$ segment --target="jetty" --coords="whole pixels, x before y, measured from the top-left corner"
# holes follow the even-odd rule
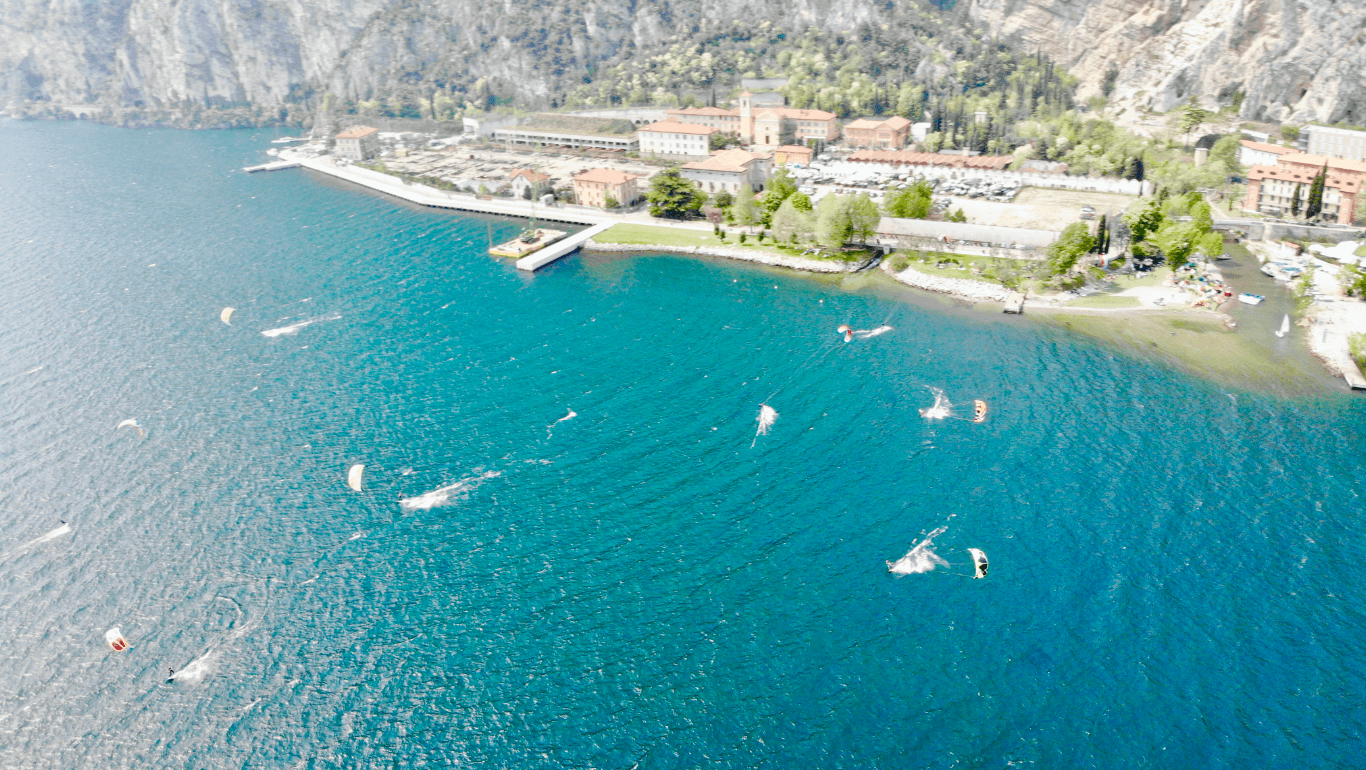
[[[600,223],[579,233],[574,234],[517,261],[515,266],[520,270],[533,272],[561,258],[578,249],[582,244],[596,235],[612,227],[616,222],[609,221]]]
[[[247,173],[266,172],[298,167],[301,162],[294,160],[280,160],[254,166],[244,167],[242,170]]]
[[[445,191],[419,184],[412,184],[401,178],[351,164],[338,165],[331,157],[309,158],[294,156],[288,160],[300,167],[326,174],[347,181],[417,204],[431,207],[583,225],[595,225],[605,222],[614,223],[618,220],[595,208],[560,204],[547,205],[534,201],[509,198],[500,198]]]
[[[1366,378],[1351,357],[1347,355],[1344,359],[1341,367],[1344,379],[1351,389],[1356,390],[1366,390]]]
[[[1025,299],[1025,295],[1020,292],[1012,292],[1007,298],[1004,305],[1003,312],[1010,314],[1019,314],[1023,313]]]

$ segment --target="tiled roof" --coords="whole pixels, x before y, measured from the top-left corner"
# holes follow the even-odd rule
[[[1292,148],[1248,140],[1241,140],[1240,145],[1251,150],[1270,153],[1279,154],[1295,153],[1297,151]]]
[[[770,156],[738,149],[730,149],[716,152],[707,160],[684,164],[682,168],[686,169],[719,171],[733,173],[741,173],[746,170],[746,166],[755,160],[768,158]]]
[[[549,175],[529,169],[516,169],[510,173],[510,178],[525,177],[532,183],[545,181],[551,178]]]
[[[616,185],[622,184],[630,180],[640,178],[640,175],[631,174],[613,169],[603,168],[591,169],[573,177],[574,182],[589,182]]]
[[[336,135],[336,139],[360,138],[377,132],[379,129],[365,126],[354,126]]]
[[[1267,180],[1267,179],[1311,185],[1318,172],[1279,166],[1254,165],[1249,170],[1248,179],[1255,181]],[[1339,190],[1345,193],[1354,194],[1359,191],[1366,180],[1362,175],[1351,173],[1333,173],[1332,166],[1325,179],[1325,187]]]
[[[1331,170],[1339,170],[1350,173],[1366,173],[1366,163],[1350,160],[1296,152],[1280,155],[1277,164],[1297,164],[1321,168],[1326,165]]]
[[[677,133],[700,135],[707,135],[718,132],[716,128],[700,124],[682,122],[671,118],[664,121],[653,123],[638,130],[642,132]]]
[[[860,118],[845,125],[844,129],[864,130],[887,129],[895,131],[903,129],[912,125],[910,121],[903,117],[899,116],[880,121],[868,118]]]

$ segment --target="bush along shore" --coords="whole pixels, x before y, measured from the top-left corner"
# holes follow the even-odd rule
[[[640,252],[673,253],[710,256],[739,260],[817,273],[852,273],[860,268],[860,263],[810,259],[761,250],[708,245],[699,246],[605,243],[590,239],[581,248],[592,251],[613,252]]]

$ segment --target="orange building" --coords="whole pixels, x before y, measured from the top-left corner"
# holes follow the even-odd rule
[[[867,119],[859,119],[845,125],[843,129],[845,144],[858,148],[866,148],[884,150],[898,150],[906,145],[912,124],[910,120],[900,116],[896,116],[882,121]]]
[[[635,182],[642,176],[605,168],[596,168],[584,172],[574,177],[573,181],[576,199],[579,205],[606,207],[606,201],[608,197],[615,199],[620,205],[631,205],[639,199],[639,191]]]
[[[1301,217],[1307,208],[1309,191],[1314,179],[1326,165],[1327,171],[1322,200],[1321,217],[1325,220],[1342,224],[1352,224],[1356,216],[1358,196],[1366,182],[1366,163],[1301,153],[1289,153],[1280,156],[1274,166],[1254,165],[1249,169],[1247,193],[1243,205],[1244,209],[1277,216],[1294,216],[1291,211],[1297,211]],[[1297,197],[1300,202],[1297,208],[1293,203]]]
[[[739,95],[739,109],[724,109],[713,107],[677,109],[668,111],[668,116],[683,122],[712,126],[723,132],[737,135],[746,143],[773,146],[779,145],[783,121],[791,120],[796,141],[803,142],[809,140],[834,141],[840,135],[836,115],[827,111],[781,107],[764,107],[756,115],[753,94],[746,90]]]
[[[789,163],[803,165],[809,165],[813,159],[814,151],[808,147],[785,145],[777,147],[774,151],[774,164],[779,165],[785,165]]]

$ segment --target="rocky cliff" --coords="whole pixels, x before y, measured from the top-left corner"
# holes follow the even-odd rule
[[[911,0],[405,0],[0,0],[0,106],[42,105],[49,112],[92,113],[130,107],[169,109],[252,105],[257,109],[313,109],[325,93],[357,100],[403,88],[464,90],[482,79],[489,90],[545,102],[591,75],[594,64],[629,46],[643,47],[708,25],[764,19],[844,30],[866,22],[898,24]],[[1366,3],[1329,0],[962,0],[959,6],[994,35],[1014,37],[1057,58],[1083,81],[1082,97],[1098,92],[1112,70],[1117,105],[1166,111],[1194,92],[1208,105],[1241,101],[1241,114],[1250,119],[1366,122],[1365,45]]]
[[[1023,43],[1049,53],[1083,81],[1082,98],[1100,92],[1108,72],[1115,71],[1113,97],[1118,107],[1167,111],[1195,93],[1206,106],[1231,104],[1241,99],[1240,116],[1252,120],[1366,123],[1366,43],[1366,3],[1343,0],[970,0],[969,13],[995,34],[1017,36]]]
[[[0,106],[43,105],[48,110],[95,114],[120,107],[195,108],[250,104],[260,106],[299,104],[327,92],[342,98],[360,99],[406,86],[467,86],[481,79],[522,96],[543,96],[583,81],[593,65],[624,47],[657,43],[678,32],[739,19],[767,18],[816,24],[834,29],[849,28],[873,17],[873,0],[573,0],[109,0],[0,0]]]

